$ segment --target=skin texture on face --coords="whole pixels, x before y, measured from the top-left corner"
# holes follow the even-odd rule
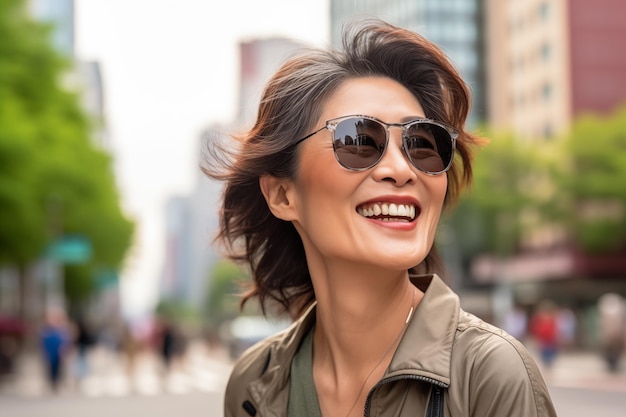
[[[334,263],[372,267],[385,270],[404,271],[420,263],[426,256],[431,248],[442,209],[447,186],[447,174],[432,176],[422,173],[411,165],[402,150],[401,129],[391,127],[389,144],[380,162],[373,168],[359,172],[348,171],[336,161],[332,148],[331,131],[324,129],[302,143],[299,149],[299,169],[296,179],[284,184],[284,197],[290,207],[278,216],[293,222],[302,238],[311,271],[315,270],[315,263],[322,263],[321,268],[326,270]],[[314,129],[322,127],[327,120],[348,115],[370,115],[388,123],[398,123],[425,115],[420,103],[405,87],[393,80],[381,77],[369,77],[349,80],[340,86],[325,104],[323,114]],[[415,210],[415,218],[409,221],[392,216],[388,219],[365,217],[363,213],[377,213],[382,209],[384,213],[389,203],[403,205],[410,211]]]

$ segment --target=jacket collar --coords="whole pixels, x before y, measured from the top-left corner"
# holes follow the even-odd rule
[[[436,275],[411,276],[412,283],[425,293],[417,308],[385,374],[383,379],[406,375],[418,376],[446,386],[450,385],[450,357],[459,315],[460,303],[457,295]],[[314,325],[316,304],[314,304],[270,346],[266,370],[261,377],[249,385],[248,392],[259,407],[269,412],[268,416],[279,416],[287,407],[290,364],[302,340]]]
[[[411,374],[434,380],[441,385],[449,386],[450,382],[450,372],[451,354],[459,317],[460,303],[458,296],[436,275],[411,276],[411,280],[415,286],[425,293],[417,308],[383,378],[392,377],[403,374]]]

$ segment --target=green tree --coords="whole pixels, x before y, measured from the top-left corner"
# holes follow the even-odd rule
[[[512,134],[495,132],[486,134],[490,141],[477,155],[473,163],[474,181],[472,188],[462,196],[457,207],[445,220],[451,224],[457,236],[460,249],[467,261],[477,254],[487,252],[505,256],[514,252],[518,247],[524,233],[524,212],[535,209],[540,204],[541,196],[538,192],[538,183],[544,183],[545,175],[537,168],[540,164],[539,156],[533,153],[533,147],[528,143],[517,140]]]
[[[62,87],[61,81],[71,68],[71,63],[54,50],[49,38],[50,28],[29,18],[25,2],[21,0],[0,0],[0,265],[14,265],[24,271],[44,253],[46,247],[55,239],[66,234],[80,235],[90,240],[94,253],[88,264],[68,267],[66,273],[66,285],[70,302],[85,299],[93,292],[93,275],[96,268],[119,269],[131,242],[133,225],[122,213],[109,155],[91,143],[90,139],[94,124],[81,108],[78,95]]]
[[[564,148],[568,163],[564,164],[558,174],[557,179],[559,186],[563,191],[563,198],[567,203],[566,217],[571,235],[578,246],[589,252],[600,252],[624,249],[626,242],[626,106],[609,116],[585,115],[576,121],[564,144]]]
[[[235,264],[228,260],[221,260],[216,264],[211,272],[208,288],[208,295],[205,309],[208,320],[212,326],[216,327],[225,320],[231,319],[238,314],[238,295],[241,291],[240,284],[247,279],[247,275]]]

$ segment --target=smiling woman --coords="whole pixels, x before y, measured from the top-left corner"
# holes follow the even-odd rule
[[[471,149],[482,141],[463,129],[469,106],[468,91],[454,68],[436,46],[414,33],[375,19],[352,23],[345,32],[343,50],[308,50],[284,63],[265,88],[254,127],[241,137],[235,149],[210,144],[204,169],[208,176],[226,181],[222,204],[220,236],[231,258],[248,264],[254,281],[241,303],[258,297],[264,312],[277,306],[295,320],[291,327],[248,348],[235,365],[225,395],[225,416],[482,416],[555,416],[555,412],[536,364],[521,344],[506,333],[461,310],[458,298],[440,277],[445,275],[433,241],[443,207],[453,204],[462,188],[471,182]]]

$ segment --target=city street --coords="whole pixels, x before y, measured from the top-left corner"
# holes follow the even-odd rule
[[[222,350],[208,351],[204,345],[191,344],[183,362],[175,363],[169,371],[165,371],[158,356],[153,352],[145,351],[136,358],[131,369],[126,358],[103,348],[94,349],[89,358],[90,374],[81,381],[71,378],[74,358],[70,358],[66,367],[66,381],[57,394],[52,393],[46,385],[40,360],[32,355],[22,359],[19,365],[19,372],[14,379],[5,381],[0,388],[0,417],[131,417],[147,415],[151,417],[172,417],[184,412],[185,417],[207,416],[221,416],[223,391],[232,365]]]
[[[148,395],[130,395],[119,397],[103,397],[95,398],[75,396],[46,396],[38,398],[0,398],[0,416],[5,417],[141,417],[145,416],[154,417],[222,417],[222,394],[215,392],[200,393],[194,392],[180,395],[172,394]]]
[[[586,417],[591,416],[614,417],[624,417],[626,410],[626,392],[612,391],[607,391],[573,388],[560,388],[552,387],[550,389],[557,412],[559,417]]]
[[[172,417],[184,413],[184,417],[222,417],[222,392],[210,392],[204,393],[194,392],[180,395],[168,394],[149,396],[130,395],[122,397],[94,398],[74,396],[44,397],[31,399],[25,398],[0,398],[0,414],[4,417],[135,417],[141,416],[160,417]],[[599,415],[605,417],[623,417],[626,409],[626,396],[625,392],[609,391],[597,391],[573,388],[553,388],[551,390],[559,417],[586,417]]]
[[[181,413],[186,417],[221,417],[223,392],[231,366],[226,354],[219,350],[210,351],[199,345],[193,345],[184,363],[177,364],[167,375],[163,370],[157,356],[151,353],[145,353],[138,358],[133,373],[129,374],[124,361],[103,350],[94,353],[91,358],[92,373],[81,382],[68,382],[58,394],[50,394],[42,378],[41,365],[35,357],[22,362],[20,377],[0,389],[0,417],[127,417],[145,416],[156,417],[171,417]],[[592,353],[570,353],[560,355],[553,369],[545,373],[559,416],[564,417],[578,417],[596,415],[607,417],[623,417],[626,409],[626,370],[612,376],[604,371],[602,360]]]

